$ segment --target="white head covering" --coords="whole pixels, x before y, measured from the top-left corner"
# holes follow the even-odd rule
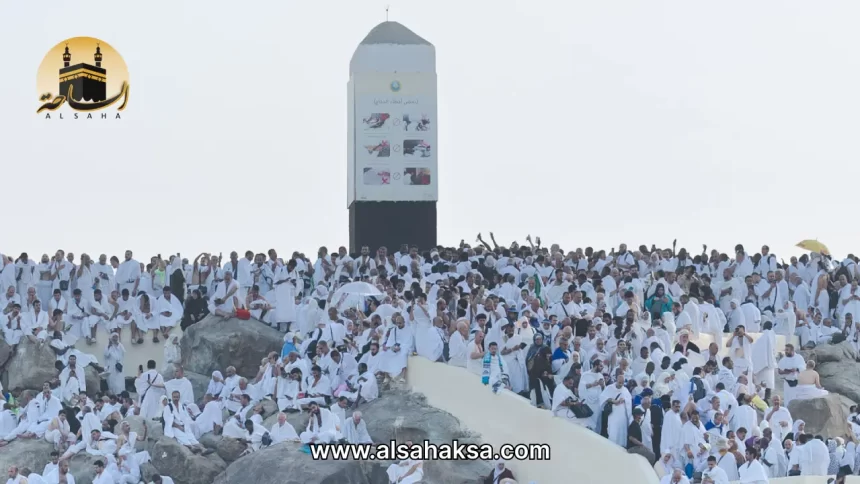
[[[212,378],[211,378],[206,391],[206,394],[216,395],[216,396],[220,394],[224,387],[223,380],[223,376],[220,371],[215,370],[212,374]],[[215,381],[217,377],[218,381]]]

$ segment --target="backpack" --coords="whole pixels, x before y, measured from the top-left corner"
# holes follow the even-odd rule
[[[267,447],[271,445],[273,441],[269,433],[265,432],[261,438],[261,443],[263,447]]]
[[[705,388],[701,379],[697,377],[691,378],[692,392],[693,397],[696,402],[706,397],[706,392]]]

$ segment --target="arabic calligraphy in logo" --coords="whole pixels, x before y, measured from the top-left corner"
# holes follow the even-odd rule
[[[60,110],[65,104],[75,112],[72,118],[79,119],[79,113],[86,113],[85,119],[93,119],[93,113],[114,106],[118,109],[114,119],[121,119],[119,112],[126,110],[129,99],[129,74],[126,64],[118,52],[106,42],[90,37],[74,37],[59,43],[46,54],[38,70],[37,79],[38,98],[40,103],[37,114],[45,113],[45,119],[51,119],[51,113]],[[101,113],[100,117],[104,120],[108,117],[106,113]],[[58,113],[58,119],[63,119],[63,111]]]
[[[390,87],[393,92],[398,92],[401,88],[401,84],[399,81],[395,80],[391,82]]]

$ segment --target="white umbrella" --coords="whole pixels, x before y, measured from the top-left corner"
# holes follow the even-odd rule
[[[382,292],[378,290],[375,286],[365,282],[352,282],[346,284],[339,288],[337,290],[333,298],[335,301],[340,296],[344,294],[363,296],[381,296]]]
[[[353,307],[364,310],[364,302],[366,297],[382,296],[384,294],[371,284],[364,282],[351,282],[337,289],[332,297],[332,301],[336,304],[340,303],[347,307]]]

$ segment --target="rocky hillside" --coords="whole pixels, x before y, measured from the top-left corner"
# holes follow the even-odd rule
[[[244,446],[229,438],[207,434],[200,439],[202,444],[217,451],[207,456],[195,455],[172,439],[164,438],[159,422],[148,422],[149,434],[145,442],[137,442],[138,450],[148,450],[153,460],[141,469],[146,480],[156,472],[170,476],[179,484],[270,484],[377,484],[389,484],[384,470],[390,462],[315,461],[295,444],[282,444],[239,458]],[[282,334],[253,321],[227,320],[211,317],[187,330],[182,341],[183,364],[198,398],[204,393],[211,371],[234,365],[239,374],[250,378],[256,375],[260,360],[271,351],[279,351],[283,343]],[[380,399],[360,407],[374,442],[386,443],[393,439],[401,442],[407,439],[437,443],[450,442],[456,439],[462,442],[479,441],[479,436],[473,435],[453,416],[428,405],[422,396],[401,388],[382,390]],[[4,380],[15,393],[25,389],[39,390],[44,382],[56,374],[50,348],[23,341],[17,354],[8,363]],[[429,484],[461,484],[481,482],[480,478],[489,474],[492,465],[485,462],[434,462],[425,463],[425,482]],[[53,446],[43,440],[20,440],[0,449],[0,468],[17,465],[40,473],[49,459]],[[71,459],[71,470],[78,484],[90,484],[95,457],[82,452]],[[308,419],[306,413],[288,414],[288,420],[299,433],[305,429]],[[265,427],[270,428],[276,421],[276,405],[272,402],[265,402]],[[127,417],[133,431],[143,434],[143,421],[138,417]],[[97,375],[88,373],[87,389],[98,389]],[[5,352],[0,342],[0,360]]]

